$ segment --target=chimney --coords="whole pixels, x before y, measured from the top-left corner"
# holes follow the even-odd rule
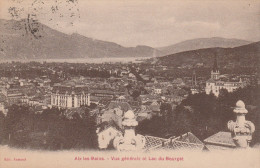
[[[173,139],[173,137],[171,137],[170,140],[170,145],[172,145]]]
[[[162,147],[166,146],[165,145],[165,142],[163,140],[162,142]]]

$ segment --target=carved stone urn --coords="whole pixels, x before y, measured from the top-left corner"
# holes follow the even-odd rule
[[[240,101],[237,101],[235,109],[233,111],[237,116],[236,121],[229,121],[227,125],[229,130],[231,131],[232,137],[234,141],[234,142],[237,146],[238,147],[245,148],[249,147],[249,143],[251,142],[252,138],[252,136],[253,132],[254,134],[255,128],[254,124],[250,121],[245,120],[245,116],[248,112],[243,101],[239,100]]]
[[[142,150],[145,144],[145,137],[140,135],[136,135],[135,132],[135,128],[138,124],[138,123],[135,118],[133,111],[129,110],[124,115],[123,122],[122,120],[122,125],[124,130],[124,134],[121,136],[116,137],[113,142],[114,147],[118,150],[121,151],[133,151]]]

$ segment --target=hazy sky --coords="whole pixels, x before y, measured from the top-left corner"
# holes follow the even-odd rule
[[[25,16],[29,13],[37,13],[36,17],[43,23],[53,28],[66,33],[71,33],[76,32],[85,36],[97,39],[114,42],[126,46],[146,45],[154,47],[160,47],[176,43],[184,40],[196,38],[213,37],[237,38],[254,41],[260,41],[260,1],[208,1],[200,1],[196,0],[190,1],[185,0],[179,1],[166,1],[158,0],[150,1],[146,0],[138,1],[129,0],[99,1],[98,2],[86,0],[73,0],[37,0],[33,7],[30,5],[36,0],[0,0],[0,17],[6,19],[11,19],[8,8],[14,6],[23,10],[18,14],[21,18]]]

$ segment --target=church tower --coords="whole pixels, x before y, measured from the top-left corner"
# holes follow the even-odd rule
[[[192,81],[191,93],[194,94],[199,93],[197,85],[196,73],[195,70],[193,70]]]
[[[218,67],[217,58],[216,54],[215,57],[212,71],[211,72],[211,79],[215,80],[219,80],[220,73]]]

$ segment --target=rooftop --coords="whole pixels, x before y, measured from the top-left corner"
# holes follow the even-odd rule
[[[124,102],[112,101],[105,107],[109,109],[119,108],[123,111],[125,112],[129,110],[132,110],[132,107],[128,104],[130,103]]]
[[[221,146],[236,147],[236,145],[235,145],[231,136],[231,133],[229,132],[219,132],[211,136],[204,140],[205,143],[208,144],[220,145]]]
[[[79,85],[71,86],[67,85],[69,86],[65,85],[67,86],[61,85],[58,85],[54,86],[52,91],[53,93],[66,94],[73,94],[71,93],[78,94],[84,92],[88,93],[86,92],[88,92],[88,87]]]
[[[199,140],[196,136],[189,132],[180,136],[179,137],[166,139],[157,137],[149,136],[145,136],[146,140],[145,149],[147,150],[151,150],[164,149],[169,150],[184,149],[203,150],[205,146],[204,143]]]

